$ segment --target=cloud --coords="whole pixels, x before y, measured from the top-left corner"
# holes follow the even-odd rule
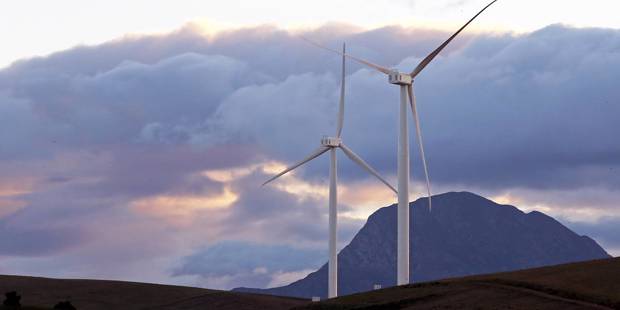
[[[298,179],[295,173],[291,176],[264,187],[259,186],[268,176],[265,171],[269,164],[261,164],[253,167],[247,174],[239,176],[225,183],[236,196],[236,200],[228,208],[195,214],[194,220],[203,223],[210,223],[209,230],[213,240],[244,240],[256,243],[260,243],[269,240],[277,240],[281,244],[309,248],[324,247],[327,239],[327,196],[325,191],[315,191],[316,188],[324,188],[323,184],[315,184]],[[351,239],[364,221],[354,218],[342,217],[339,222],[339,238],[342,246]],[[341,205],[341,211],[345,212],[350,209],[345,205]]]
[[[579,222],[571,221],[567,222],[567,226],[578,233],[587,235],[597,240],[603,247],[607,249],[610,254],[617,257],[620,256],[620,228],[620,218],[613,213],[613,215],[607,216],[594,223],[588,222]]]
[[[322,135],[333,134],[339,89],[339,57],[309,46],[286,30],[265,26],[232,30],[207,37],[191,26],[166,35],[125,38],[95,46],[82,46],[45,57],[22,60],[0,71],[0,225],[1,269],[35,275],[113,278],[223,287],[280,285],[325,261],[323,251],[327,238],[326,184],[327,158],[323,157],[266,187],[258,186],[271,174],[315,150]],[[613,221],[603,215],[617,213],[620,147],[615,139],[620,96],[616,83],[619,73],[611,68],[620,64],[620,31],[572,28],[556,25],[525,35],[495,34],[464,35],[454,42],[415,82],[432,181],[436,190],[471,190],[511,201],[520,207],[542,210],[574,224],[580,233],[591,233],[605,244],[615,248]],[[385,175],[394,181],[398,92],[383,76],[348,61],[344,142]],[[302,34],[335,48],[346,39],[349,52],[381,64],[409,71],[448,34],[441,31],[388,27],[368,31],[346,25],[331,24]],[[368,213],[395,200],[391,193],[342,155],[338,155],[341,196],[340,239],[342,246],[352,237]],[[413,180],[422,180],[420,161],[412,142]],[[227,264],[224,260],[234,252],[258,253]],[[293,258],[282,258],[280,269],[267,261],[290,251]],[[606,229],[600,232],[593,224],[601,222]],[[296,264],[298,253],[309,255]],[[214,265],[204,265],[203,259],[212,260]]]
[[[620,61],[616,52],[620,45],[620,37],[615,30],[579,29],[552,26],[537,32],[519,37],[482,38],[449,57],[440,57],[416,82],[417,97],[422,113],[423,127],[433,180],[437,183],[467,184],[491,187],[572,188],[594,184],[606,186],[619,183],[618,174],[609,172],[618,168],[620,150],[614,136],[615,120],[612,116],[618,113],[620,95],[613,83],[618,77],[615,71],[606,69],[611,63]],[[282,158],[293,160],[301,155],[300,148],[310,150],[318,136],[332,131],[339,83],[324,76],[294,76],[276,84],[242,89],[232,95],[209,120],[215,126],[212,132],[232,138],[241,137],[267,146]],[[349,96],[344,139],[385,172],[392,173],[395,165],[395,151],[397,91],[385,83],[384,77],[363,69],[349,75]],[[420,58],[405,58],[398,67],[411,69]],[[419,177],[419,163],[415,160],[414,177]],[[309,98],[301,101],[300,95]]]
[[[198,275],[203,278],[209,283],[209,279],[219,279],[221,284],[222,279],[226,279],[225,284],[222,288],[228,289],[244,285],[263,287],[280,284],[284,281],[296,280],[289,275],[297,276],[301,273],[306,273],[309,268],[318,268],[324,261],[324,251],[301,249],[288,246],[257,244],[240,242],[221,242],[184,258],[181,266],[174,271],[175,276],[189,275]]]
[[[0,89],[4,86],[11,94],[1,106],[6,110],[3,116],[6,132],[11,132],[6,148],[0,155],[4,158],[12,154],[16,156],[36,156],[59,147],[64,149],[77,148],[109,147],[116,144],[156,143],[179,144],[187,141],[189,132],[203,121],[219,105],[221,100],[237,88],[267,78],[250,72],[243,63],[226,56],[186,53],[149,64],[126,61],[111,69],[88,76],[80,74],[70,75],[59,70],[34,73],[6,74],[11,77],[16,77],[17,81],[0,82]],[[33,142],[44,149],[33,148],[26,150],[19,144],[25,140]],[[26,132],[15,131],[11,128],[26,128]]]
[[[0,240],[0,255],[13,256],[39,256],[48,255],[64,251],[84,241],[85,237],[81,231],[69,228],[28,228],[18,227],[9,224],[5,219],[0,222],[0,230],[2,233]]]

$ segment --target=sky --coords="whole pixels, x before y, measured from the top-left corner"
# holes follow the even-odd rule
[[[159,1],[137,0],[130,1],[112,0],[103,2],[72,0],[47,1],[25,0],[3,3],[0,22],[0,36],[4,43],[0,55],[0,68],[25,57],[48,55],[53,52],[84,44],[97,44],[129,35],[165,33],[191,22],[207,25],[210,33],[227,29],[267,24],[292,29],[314,27],[330,22],[351,24],[366,28],[374,28],[395,24],[428,28],[453,29],[472,13],[489,2],[485,0],[370,0],[366,1],[334,0],[297,1],[271,0],[256,1],[242,0],[216,1],[208,0]],[[570,1],[558,0],[505,0],[493,9],[493,13],[483,16],[472,26],[470,30],[483,30],[522,32],[532,31],[554,23],[562,23],[580,27],[597,27],[620,28],[620,21],[617,17],[617,0]]]
[[[238,286],[272,287],[296,280],[325,263],[327,229],[327,156],[267,187],[258,187],[264,180],[317,147],[321,136],[335,131],[335,116],[339,91],[339,58],[299,41],[300,34],[335,48],[346,40],[349,52],[380,64],[409,70],[485,3],[477,0],[411,1],[317,1],[313,2],[271,1],[199,1],[153,2],[21,1],[4,4],[0,17],[0,216],[0,274],[116,279],[190,285],[226,289]],[[444,51],[415,82],[434,193],[467,190],[525,210],[546,212],[580,234],[592,236],[611,254],[620,255],[620,146],[617,142],[620,108],[619,71],[610,69],[620,65],[620,23],[610,15],[619,10],[615,1],[499,1]],[[398,92],[381,75],[348,62],[344,142],[394,183]],[[340,246],[348,242],[373,211],[396,201],[393,193],[341,156],[340,167]],[[412,156],[412,200],[424,193],[420,159]]]

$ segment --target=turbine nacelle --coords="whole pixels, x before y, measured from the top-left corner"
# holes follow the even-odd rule
[[[389,73],[389,83],[399,85],[411,85],[413,81],[413,80],[410,74],[404,73],[394,70]]]
[[[488,4],[438,47],[424,58],[410,73],[402,73],[395,69],[391,69],[348,54],[345,50],[341,52],[307,40],[311,44],[343,56],[343,66],[344,64],[344,56],[386,75],[390,84],[399,85],[401,102],[400,108],[398,154],[398,191],[379,177],[377,173],[355,156],[344,144],[336,146],[324,139],[322,143],[322,148],[312,155],[308,161],[331,149],[338,147],[348,156],[381,180],[398,194],[397,237],[397,285],[410,284],[410,228],[409,217],[410,203],[408,194],[409,190],[409,152],[407,118],[407,100],[411,108],[416,126],[416,132],[427,185],[429,211],[431,207],[431,193],[429,176],[424,151],[419,119],[413,89],[413,80],[440,54],[443,49],[483,12],[498,0],[493,0]],[[337,134],[339,138],[342,128],[342,114],[340,114]],[[341,112],[343,107],[344,86],[341,90]],[[335,152],[332,152],[332,156],[335,160]],[[290,169],[296,168],[299,164]]]
[[[335,137],[323,136],[321,140],[321,145],[332,148],[335,147],[340,147],[342,140],[341,138]]]

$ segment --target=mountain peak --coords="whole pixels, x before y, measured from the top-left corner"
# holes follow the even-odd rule
[[[609,257],[607,253],[590,238],[579,236],[554,219],[540,212],[525,213],[513,206],[498,204],[488,199],[470,192],[449,192],[432,196],[433,209],[429,212],[426,196],[410,203],[411,278],[415,283],[453,277],[506,271]],[[397,206],[393,204],[378,210],[370,216],[366,223],[347,246],[339,254],[339,291],[341,295],[371,290],[374,284],[380,284],[385,287],[395,285],[396,279],[396,212]],[[298,297],[325,296],[327,291],[327,265],[323,265],[319,270],[298,281],[286,286],[269,289],[239,289],[237,290]]]

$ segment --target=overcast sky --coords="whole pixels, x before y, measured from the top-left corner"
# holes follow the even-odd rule
[[[297,1],[275,0],[252,1],[248,0],[210,1],[199,0],[163,1],[156,2],[145,0],[124,1],[120,0],[98,1],[64,0],[50,1],[22,0],[3,3],[0,15],[0,37],[3,41],[3,47],[0,51],[0,68],[20,58],[46,54],[81,44],[96,44],[130,34],[163,33],[173,30],[188,22],[196,22],[208,26],[208,32],[244,26],[253,26],[266,23],[287,28],[300,28],[316,26],[329,22],[347,23],[369,28],[395,24],[433,28],[452,29],[489,1],[485,0],[370,0],[366,1],[336,0]],[[491,12],[483,16],[472,26],[472,30],[512,31],[521,32],[535,30],[550,24],[561,23],[582,27],[588,26],[620,28],[620,21],[617,17],[618,5],[616,0],[567,1],[561,0],[502,0]]]
[[[267,287],[284,284],[301,277],[325,262],[327,216],[326,157],[268,187],[258,187],[267,177],[316,148],[322,135],[334,132],[339,88],[339,58],[309,46],[297,37],[301,34],[335,48],[346,40],[350,52],[382,65],[410,70],[457,26],[484,5],[484,1],[376,1],[355,5],[343,1],[293,2],[179,1],[154,7],[150,2],[21,1],[5,5],[0,15],[0,67],[0,178],[0,272],[43,276],[120,279],[230,288],[237,286]],[[610,15],[618,11],[613,1],[590,1],[587,5],[563,1],[499,1],[415,80],[434,192],[468,190],[527,211],[539,209],[581,233],[590,235],[612,254],[620,255],[620,152],[618,118],[620,114],[620,70],[620,43],[620,24]],[[380,75],[348,62],[344,141],[394,183],[398,91]],[[373,211],[396,201],[392,193],[346,160],[340,160],[340,245],[345,245]],[[412,146],[412,200],[424,193],[417,150]],[[272,264],[274,257],[283,258],[280,265]]]

